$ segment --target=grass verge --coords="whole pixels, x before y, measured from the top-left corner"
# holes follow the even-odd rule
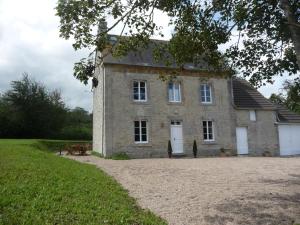
[[[68,159],[57,156],[50,152],[42,151],[37,148],[39,141],[33,140],[0,140],[0,220],[0,224],[102,224],[118,225],[125,224],[135,225],[166,224],[165,221],[148,211],[143,210],[138,206],[133,198],[129,197],[127,192],[113,179],[100,170],[93,166],[79,163]]]

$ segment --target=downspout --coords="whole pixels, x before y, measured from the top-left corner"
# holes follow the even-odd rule
[[[237,151],[236,134],[237,120],[236,107],[234,103],[234,99],[233,86],[233,78],[231,75],[230,80],[230,84],[231,104],[232,115],[231,118],[234,123],[232,124],[234,124],[232,130],[232,136],[234,137],[233,140],[234,145],[233,147],[235,151]]]
[[[104,114],[105,116],[105,107],[104,109],[105,103],[105,68],[103,62],[101,66],[102,68],[103,66],[102,70],[103,74],[102,72],[103,79],[102,84],[102,94],[103,98],[102,105],[102,153],[104,156],[103,151],[104,153],[104,140],[105,122],[104,124],[105,119]],[[105,151],[105,155],[106,157],[106,149]]]

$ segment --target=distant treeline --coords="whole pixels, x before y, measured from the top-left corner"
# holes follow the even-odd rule
[[[81,140],[92,140],[92,114],[83,109],[78,107],[74,109],[68,109],[63,101],[59,91],[49,91],[43,84],[30,79],[28,75],[24,74],[23,78],[18,81],[12,81],[10,90],[0,95],[0,138],[45,138],[58,139]]]

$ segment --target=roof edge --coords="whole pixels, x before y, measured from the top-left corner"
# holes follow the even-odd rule
[[[180,67],[176,67],[174,68],[166,66],[160,66],[142,65],[135,65],[123,63],[118,63],[106,62],[101,63],[104,65],[116,65],[130,67],[148,68],[159,69],[168,70],[179,71],[185,71],[197,73],[202,73],[200,72],[207,73],[216,75],[220,75],[227,76],[229,79],[230,77],[230,71],[226,70],[222,71],[218,71],[199,69],[185,68],[181,69]]]
[[[275,111],[277,110],[276,107],[264,108],[250,107],[238,107],[234,104],[235,109],[240,110],[255,110],[270,111]]]

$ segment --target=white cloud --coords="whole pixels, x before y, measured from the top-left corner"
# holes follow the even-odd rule
[[[0,92],[7,90],[11,81],[20,79],[23,72],[29,73],[34,79],[43,83],[51,89],[61,89],[63,97],[69,107],[74,107],[78,106],[83,107],[91,111],[92,107],[92,97],[89,86],[85,86],[73,77],[73,64],[81,58],[86,56],[89,52],[84,50],[76,52],[72,49],[72,43],[59,37],[59,18],[55,16],[55,12],[54,8],[57,0],[44,1],[36,0],[19,1],[15,0],[2,0],[0,4]]]

